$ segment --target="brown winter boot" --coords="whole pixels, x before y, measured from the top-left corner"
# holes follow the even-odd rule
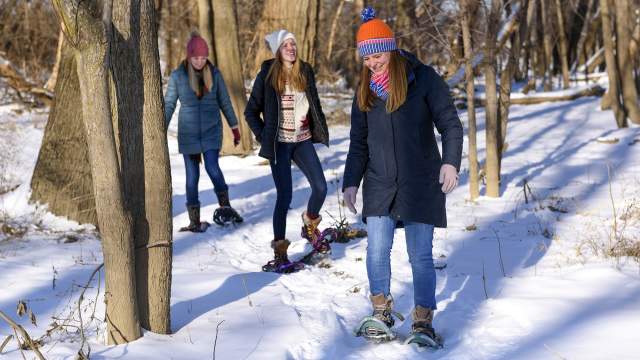
[[[357,332],[357,336],[362,336],[370,340],[377,342],[389,341],[395,338],[395,333],[392,329],[395,322],[393,316],[394,316],[401,320],[405,320],[400,313],[393,311],[393,299],[390,295],[386,298],[383,293],[376,295],[371,295],[370,298],[373,309],[372,315],[363,319]]]
[[[326,253],[330,251],[330,246],[328,242],[321,238],[321,233],[318,228],[321,221],[322,221],[322,217],[319,215],[314,219],[312,219],[308,216],[306,211],[302,213],[302,217],[303,225],[301,231],[301,236],[309,241],[319,253]]]
[[[269,261],[267,264],[263,265],[262,270],[266,272],[289,273],[298,270],[296,264],[292,263],[288,260],[287,251],[290,242],[285,239],[280,239],[278,240],[274,240],[271,242],[271,246],[274,250],[274,259]]]
[[[442,343],[441,337],[435,333],[433,326],[432,328],[433,314],[433,309],[427,308],[417,305],[412,314],[413,319],[412,330],[412,335],[415,337],[420,337],[421,341],[418,343],[424,343],[423,345],[434,347],[440,347]],[[428,339],[424,339],[425,335]]]

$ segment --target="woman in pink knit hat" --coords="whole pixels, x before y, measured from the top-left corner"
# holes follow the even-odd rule
[[[198,184],[200,172],[200,162],[204,158],[204,166],[213,184],[219,207],[214,213],[213,221],[221,226],[227,223],[239,223],[244,220],[230,205],[228,187],[218,163],[218,158],[222,143],[222,120],[219,112],[222,111],[233,132],[235,146],[240,142],[238,123],[222,74],[207,58],[209,51],[206,41],[196,33],[193,33],[187,45],[187,58],[172,72],[165,97],[165,120],[168,127],[179,99],[181,105],[178,117],[178,138],[179,152],[183,155],[186,173],[186,205],[190,222],[188,226],[182,228],[181,231],[204,232],[208,226],[208,222],[200,222],[200,203],[198,193]]]

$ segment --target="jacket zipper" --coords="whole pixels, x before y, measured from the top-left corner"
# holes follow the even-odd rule
[[[316,110],[314,101],[310,95],[310,91],[307,91],[307,95],[310,101],[309,102],[311,106],[311,108],[320,128],[324,135],[328,143],[328,135],[325,130],[321,123],[321,120],[320,120]]]
[[[276,131],[273,143],[273,147],[274,165],[277,163],[277,155],[276,151],[277,141],[279,135],[279,131],[281,118],[281,99],[280,95],[277,94],[278,116],[276,128]]]

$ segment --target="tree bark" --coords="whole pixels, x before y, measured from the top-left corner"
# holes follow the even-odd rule
[[[60,29],[58,39],[58,44],[56,52],[56,59],[52,70],[48,80],[44,86],[45,90],[54,91],[55,89],[56,83],[59,70],[62,53],[62,49],[64,40],[64,33]]]
[[[338,7],[333,17],[329,38],[326,57],[326,61],[331,61],[332,50],[338,23],[338,21],[342,13],[342,10],[344,6],[345,0],[340,0]]]
[[[96,18],[100,11],[95,2],[82,2],[77,9],[75,2],[70,0],[54,0],[54,5],[63,21],[66,35],[77,34],[79,38],[74,38],[78,74],[82,102],[83,120],[87,137],[88,151],[97,208],[97,218],[101,231],[105,269],[105,292],[107,331],[108,344],[120,344],[135,340],[141,336],[137,310],[132,222],[131,217],[126,208],[111,113],[109,77],[112,10],[112,3],[106,0],[102,14],[103,20]]]
[[[552,69],[553,57],[553,43],[551,35],[553,31],[549,17],[548,0],[540,0],[540,4],[541,6],[540,11],[542,23],[544,54],[544,58],[543,60],[544,68],[543,87],[544,91],[551,91],[552,87],[553,73]]]
[[[471,0],[464,0],[462,10],[462,27],[465,62],[465,69],[467,104],[468,122],[469,168],[469,175],[470,197],[472,201],[479,197],[479,175],[477,145],[477,130],[474,98],[475,94],[473,69],[472,60],[473,56],[471,29]]]
[[[278,29],[285,29],[294,34],[296,38],[298,57],[314,66],[315,60],[315,51],[319,11],[319,0],[301,0],[292,2],[277,0],[265,0],[263,11],[257,30],[262,40],[269,33]],[[253,67],[253,75],[258,72],[263,61],[273,57],[273,53],[265,46],[261,46],[258,51]]]
[[[571,69],[575,71],[579,66],[581,57],[584,59],[584,64],[586,64],[588,60],[587,56],[585,54],[585,44],[589,34],[590,26],[592,23],[593,14],[595,5],[598,0],[587,0],[588,4],[578,41],[576,51],[576,60]]]
[[[631,35],[633,31],[633,26],[629,15],[631,11],[628,0],[614,0],[616,13],[616,37],[617,57],[618,67],[621,84],[623,103],[624,108],[630,121],[636,124],[640,124],[640,108],[638,105],[638,93],[636,87],[633,70],[633,63],[634,59],[631,58],[629,46],[632,40]]]
[[[223,125],[223,137],[222,154],[227,155],[233,154],[246,155],[252,150],[252,133],[243,115],[247,100],[244,84],[242,64],[240,53],[236,8],[234,0],[216,0],[212,2],[213,18],[213,29],[214,39],[213,46],[216,56],[214,61],[222,73],[231,99],[234,111],[238,120],[238,126],[241,136],[241,141],[238,147],[234,146],[232,132],[226,121],[222,121]]]
[[[31,201],[47,204],[49,211],[58,216],[65,216],[80,223],[90,223],[98,226],[92,179],[89,163],[87,143],[82,119],[83,115],[80,94],[80,86],[76,66],[75,51],[65,38],[62,46],[58,78],[56,82],[54,103],[51,108],[33,175],[31,181]]]
[[[198,8],[198,29],[200,34],[205,40],[209,46],[210,51],[209,58],[211,59],[215,59],[216,55],[214,50],[212,46],[213,34],[213,19],[212,0],[197,0]]]
[[[488,13],[487,26],[485,36],[485,49],[484,70],[487,102],[485,111],[486,117],[486,161],[485,165],[486,175],[486,195],[489,197],[500,197],[500,192],[499,177],[500,179],[499,144],[498,99],[496,77],[496,45],[497,24],[499,24],[501,5],[500,0],[492,0],[490,12]]]
[[[563,88],[566,89],[570,87],[570,81],[568,61],[567,39],[565,29],[565,24],[564,20],[563,11],[560,0],[555,0],[555,7],[557,18],[558,27],[559,45],[560,60],[562,69],[563,81]]]
[[[619,128],[628,127],[627,123],[626,114],[622,105],[620,97],[620,86],[616,58],[614,53],[613,32],[609,5],[608,0],[600,0],[600,12],[602,21],[603,43],[604,41],[606,66],[609,79],[609,86],[608,95],[611,106],[613,110],[616,123]]]
[[[144,156],[144,212],[146,216],[148,239],[142,238],[136,244],[136,262],[138,301],[142,326],[156,333],[167,334],[171,332],[170,319],[170,311],[172,255],[172,187],[167,139],[165,130],[164,107],[159,60],[157,28],[153,0],[141,0],[140,5],[140,57],[144,87],[142,120]]]
[[[396,37],[398,40],[398,46],[403,49],[406,49],[415,53],[420,59],[420,47],[415,35],[418,30],[418,25],[416,17],[416,0],[398,0],[396,4],[397,10],[395,25]]]

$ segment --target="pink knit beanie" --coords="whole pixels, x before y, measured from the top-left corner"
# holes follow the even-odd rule
[[[195,57],[199,56],[208,57],[208,53],[209,51],[208,46],[205,40],[200,36],[196,33],[192,33],[191,37],[187,45],[187,58]]]

